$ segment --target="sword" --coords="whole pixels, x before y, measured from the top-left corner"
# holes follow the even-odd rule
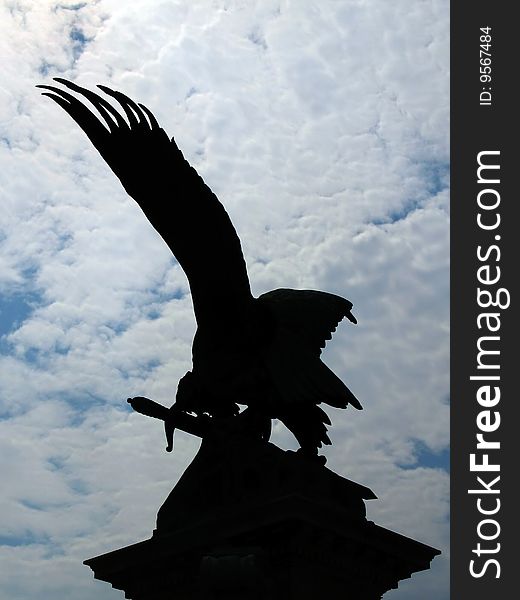
[[[168,408],[154,401],[144,397],[136,397],[132,398],[128,398],[127,401],[135,411],[141,414],[164,421],[165,432],[167,443],[166,451],[170,453],[173,449],[173,437],[175,429],[179,429],[188,433],[202,438],[207,431],[208,419],[193,416],[179,409],[175,404]]]

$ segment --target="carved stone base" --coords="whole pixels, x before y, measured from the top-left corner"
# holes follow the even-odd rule
[[[429,568],[431,561],[440,551],[386,529],[366,520],[363,500],[376,498],[369,489],[341,477],[320,465],[265,443],[251,442],[237,454],[230,448],[203,442],[198,454],[159,511],[157,527],[151,539],[85,561],[96,577],[125,592],[125,597],[134,600],[315,600],[319,598],[354,600],[379,600],[384,593],[415,572]]]

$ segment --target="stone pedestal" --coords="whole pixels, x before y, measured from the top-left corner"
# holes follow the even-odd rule
[[[96,577],[125,592],[125,597],[134,600],[315,600],[319,598],[353,600],[376,600],[415,572],[427,569],[439,551],[366,520],[364,500],[376,498],[369,489],[339,476],[323,466],[303,459],[291,452],[285,452],[270,444],[251,442],[237,452],[230,447],[203,442],[200,451],[158,513],[157,528],[150,539],[85,561]]]

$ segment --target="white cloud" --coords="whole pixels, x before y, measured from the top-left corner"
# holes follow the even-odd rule
[[[2,526],[14,546],[2,547],[1,591],[14,600],[41,598],[84,600],[121,597],[107,585],[93,582],[83,559],[150,536],[157,508],[195,451],[196,441],[180,435],[174,455],[164,453],[161,425],[125,411],[125,397],[144,394],[168,405],[181,375],[189,368],[194,323],[187,281],[162,242],[72,121],[33,87],[59,74],[89,86],[103,83],[119,89],[149,106],[226,206],[241,238],[255,294],[282,286],[329,290],[352,299],[359,326],[341,324],[324,358],[355,392],[365,408],[364,412],[331,410],[333,446],[326,450],[330,468],[374,489],[380,499],[369,504],[370,519],[444,550],[429,573],[418,574],[388,596],[397,600],[420,596],[437,600],[448,598],[447,551],[448,475],[423,463],[419,449],[438,453],[448,445],[448,2],[386,3],[381,0],[334,2],[231,1],[163,2],[158,0],[67,2],[14,0],[0,5],[0,39],[5,77],[0,99],[0,178],[2,186],[0,292],[8,297],[26,293],[31,309],[2,339],[0,394],[1,462],[3,477]],[[277,423],[274,438],[287,447],[295,445],[290,435]]]

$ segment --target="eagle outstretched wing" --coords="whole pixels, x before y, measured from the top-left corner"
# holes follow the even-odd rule
[[[225,209],[211,190],[184,158],[173,138],[169,139],[149,109],[124,95],[105,86],[97,86],[120,105],[124,116],[106,99],[94,92],[61,78],[53,79],[86,99],[94,106],[101,118],[97,117],[78,97],[56,86],[40,85],[44,95],[51,98],[69,114],[85,133],[120,181],[127,192],[139,205],[151,223],[165,241],[186,274],[189,281],[197,322],[211,325],[232,315],[236,317],[242,314],[252,300],[245,262],[237,233]]]
[[[344,298],[327,292],[312,290],[298,290],[281,288],[262,294],[257,300],[268,303],[277,316],[288,328],[302,336],[309,345],[320,354],[327,341],[331,339],[338,325],[344,317],[356,325],[357,321],[351,312],[353,304]]]
[[[276,387],[284,405],[312,404],[325,403],[338,408],[345,408],[350,404],[359,410],[363,407],[349,389],[320,359],[321,351],[341,320],[346,317],[353,323],[357,322],[351,312],[352,302],[331,293],[309,290],[277,289],[259,296],[258,302],[268,305],[276,320],[275,338],[269,347],[264,359]]]

